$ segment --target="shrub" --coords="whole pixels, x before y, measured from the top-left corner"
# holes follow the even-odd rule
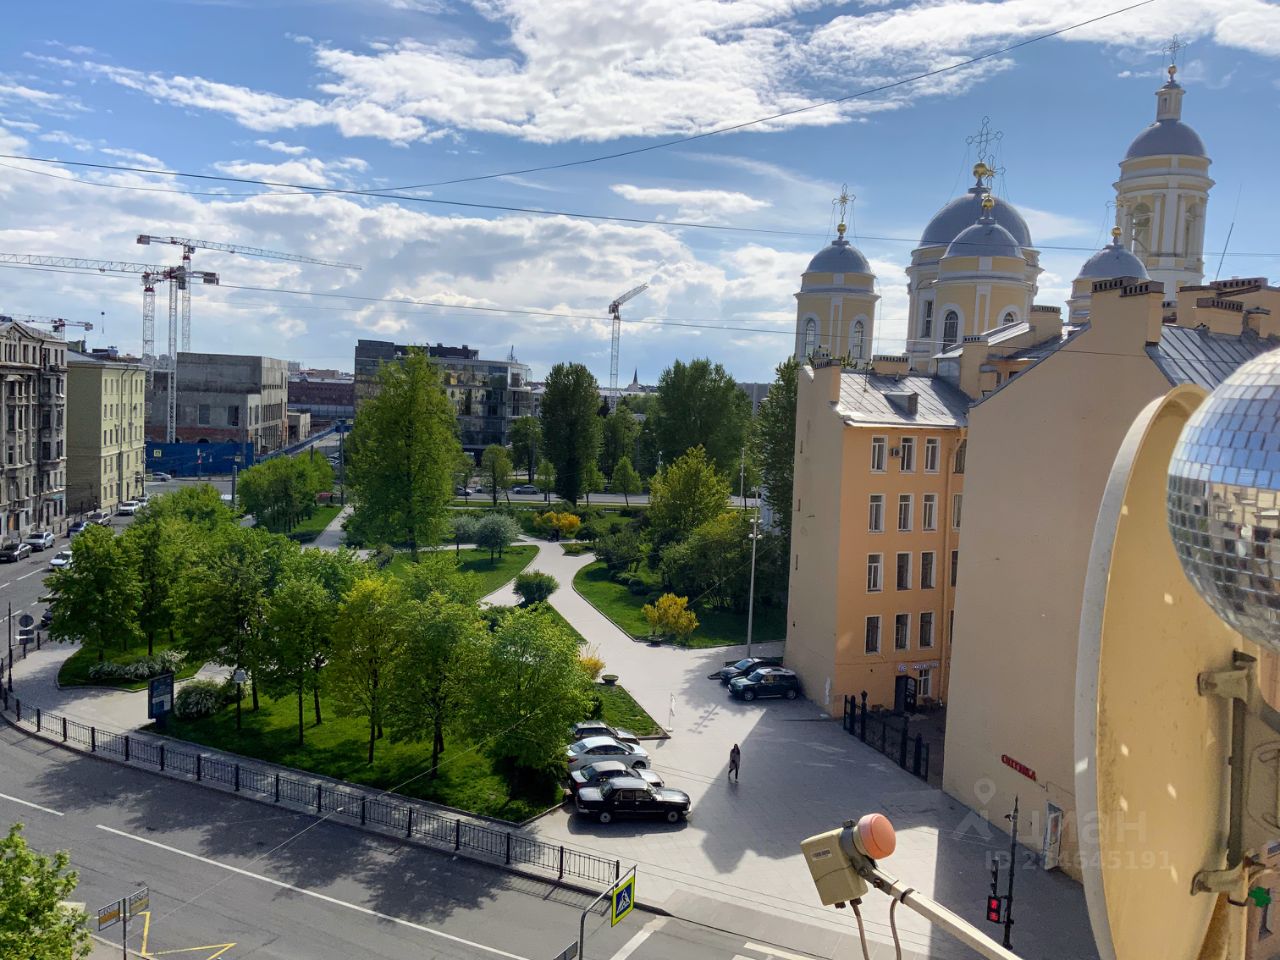
[[[521,606],[530,606],[535,603],[546,601],[559,586],[558,582],[552,575],[541,572],[519,573],[515,578],[514,590],[521,599]]]
[[[174,700],[174,712],[179,719],[197,719],[211,715],[227,702],[225,684],[217,681],[209,680],[193,680],[181,686]]]
[[[592,645],[580,654],[579,660],[584,670],[593,682],[597,680],[604,669],[605,661],[599,654],[598,646]]]
[[[124,662],[104,661],[91,665],[88,672],[88,678],[95,680],[103,679],[118,680],[146,680],[162,674],[180,669],[183,663],[183,657],[180,652],[169,650],[153,656],[145,656]]]
[[[562,548],[565,555],[570,556],[579,556],[592,551],[591,545],[586,543],[577,542],[564,544]]]
[[[595,521],[589,521],[582,524],[579,529],[577,535],[577,539],[581,541],[594,542],[601,535]]]
[[[628,587],[629,592],[633,595],[638,596],[646,596],[650,591],[650,586],[644,581],[637,577],[633,577]]]
[[[377,569],[383,569],[389,566],[395,558],[395,551],[389,544],[383,543],[376,548],[371,558],[374,565]]]

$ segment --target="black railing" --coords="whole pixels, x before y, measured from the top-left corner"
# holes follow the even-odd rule
[[[30,705],[0,685],[0,706],[15,725],[117,762],[142,765],[178,777],[268,799],[274,803],[315,814],[333,816],[364,826],[372,825],[399,836],[466,853],[498,864],[533,869],[555,880],[575,879],[597,884],[609,884],[623,876],[621,862],[542,841],[515,832],[437,813],[428,807],[391,794],[364,793],[358,787],[342,788],[317,781],[302,780],[250,761],[233,760],[191,750],[143,736],[122,734],[71,719]]]
[[[908,716],[870,710],[866,705],[867,693],[861,694],[861,702],[855,697],[845,694],[842,724],[844,729],[896,762],[900,767],[927,782],[929,777],[930,745],[919,733],[911,734]]]

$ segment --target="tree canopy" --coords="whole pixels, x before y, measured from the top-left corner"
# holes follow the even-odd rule
[[[774,525],[784,536],[789,537],[792,522],[798,362],[793,358],[789,358],[777,366],[775,382],[759,407],[754,435],[756,454],[763,484],[762,496],[772,512]]]
[[[47,579],[48,586],[58,599],[54,605],[50,636],[59,641],[79,641],[87,648],[96,650],[100,662],[109,648],[125,649],[142,635],[138,622],[138,612],[142,591],[137,577],[131,542],[116,537],[112,529],[92,524],[74,539],[73,564],[57,571]]]
[[[629,508],[629,496],[641,492],[641,478],[633,466],[630,457],[624,456],[619,459],[614,467],[611,477],[611,491],[616,494],[623,494],[625,503]]]
[[[533,482],[535,470],[541,455],[542,434],[540,421],[534,416],[524,416],[515,420],[511,427],[510,440],[512,457],[516,468],[525,472],[527,482]]]
[[[678,360],[660,376],[653,416],[657,445],[664,463],[670,463],[688,450],[701,445],[716,468],[723,474],[736,474],[746,439],[751,413],[751,401],[721,365],[706,359],[695,359],[686,364]]]
[[[541,415],[544,454],[555,467],[555,491],[566,500],[576,505],[584,489],[584,470],[588,464],[595,464],[600,446],[601,422],[598,412],[600,404],[598,382],[584,365],[576,363],[561,363],[555,365],[548,375],[542,404]]]
[[[612,475],[620,459],[633,457],[635,450],[635,445],[640,432],[640,423],[628,406],[620,403],[604,420],[602,427],[602,440],[598,464],[605,475]]]
[[[487,447],[482,453],[481,469],[484,481],[490,488],[493,507],[498,505],[499,494],[511,486],[513,468],[511,458],[506,448],[500,445],[495,444]]]
[[[312,455],[276,456],[239,473],[237,492],[239,502],[245,512],[254,516],[258,524],[273,532],[289,532],[300,520],[312,515],[318,494],[333,489],[333,470],[326,458]]]
[[[716,469],[701,446],[692,449],[661,470],[651,481],[648,517],[657,543],[661,545],[675,540],[722,513],[728,504],[729,483]]]
[[[78,882],[78,873],[69,869],[70,858],[65,851],[59,851],[51,858],[32,852],[22,835],[22,824],[13,824],[4,838],[0,840],[0,957],[28,960],[81,960],[90,954],[91,942],[86,927],[86,914],[63,907],[63,903],[71,899]]]

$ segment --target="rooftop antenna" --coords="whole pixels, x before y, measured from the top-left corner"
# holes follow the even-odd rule
[[[1230,242],[1237,216],[1242,193],[1242,182],[1239,186],[1231,223],[1223,247],[1220,257],[1218,266],[1214,276],[1216,282],[1219,278]]]

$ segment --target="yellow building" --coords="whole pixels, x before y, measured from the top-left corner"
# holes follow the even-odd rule
[[[846,357],[854,361],[869,358],[874,335],[875,306],[880,298],[874,291],[875,278],[865,257],[845,239],[846,226],[842,220],[837,228],[838,238],[817,254],[809,263],[802,277],[801,290],[796,294],[798,317],[795,351],[796,359],[803,361],[815,356]]]
[[[145,471],[146,369],[139,364],[68,350],[67,493],[68,512],[79,513],[99,509],[112,512],[118,503],[134,498],[143,492],[143,475]]]

